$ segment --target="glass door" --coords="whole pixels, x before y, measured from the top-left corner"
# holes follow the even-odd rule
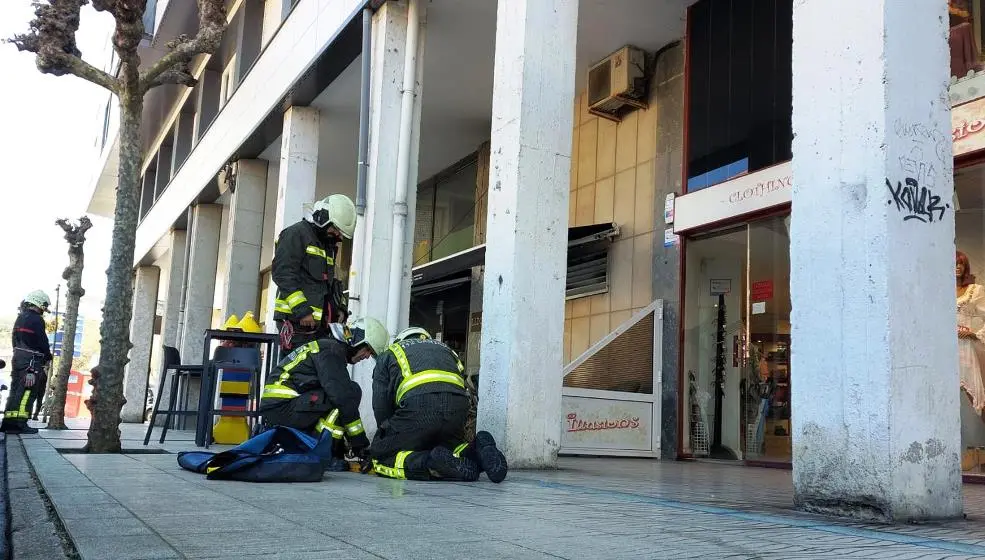
[[[767,462],[789,463],[791,458],[790,417],[790,376],[789,217],[775,217],[689,239],[686,245],[683,361],[685,374],[684,401],[685,430],[684,451],[696,457]]]

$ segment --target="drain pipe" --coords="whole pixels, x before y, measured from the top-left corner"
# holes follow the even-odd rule
[[[175,343],[180,352],[182,348],[182,342],[184,338],[184,329],[186,321],[185,312],[188,284],[188,275],[190,263],[190,255],[192,247],[192,240],[194,228],[194,206],[189,206],[186,211],[186,237],[183,260],[182,283],[179,294],[179,307],[177,337]]]
[[[408,0],[408,23],[405,53],[399,135],[396,186],[393,210],[393,223],[391,257],[388,292],[386,326],[389,332],[396,333],[399,327],[402,288],[403,284],[402,277],[404,266],[404,249],[408,209],[407,205],[412,134],[412,127],[416,94],[417,60],[420,25],[418,6],[418,0]]]
[[[370,92],[371,86],[371,59],[373,10],[368,4],[362,11],[362,42],[358,150],[356,196],[355,204],[356,212],[356,226],[354,235],[348,287],[350,312],[354,316],[360,315],[362,304],[361,300],[362,286],[361,272],[365,264],[364,252],[366,231],[365,214],[367,203],[366,191],[368,168]]]

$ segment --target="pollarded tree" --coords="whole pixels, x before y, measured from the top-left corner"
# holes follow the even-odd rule
[[[112,44],[120,64],[116,76],[103,71],[83,60],[76,41],[81,9],[89,0],[46,0],[35,4],[35,19],[29,23],[29,31],[10,40],[19,50],[34,53],[39,71],[58,76],[72,74],[115,93],[120,109],[118,182],[105,302],[100,330],[101,340],[100,361],[93,370],[94,389],[90,402],[92,417],[86,450],[92,453],[120,452],[120,411],[125,402],[123,390],[124,372],[130,347],[129,327],[132,316],[133,277],[132,272],[140,195],[141,149],[141,121],[144,96],[150,89],[164,84],[197,85],[189,65],[196,56],[213,54],[219,46],[226,26],[224,0],[197,0],[199,27],[195,37],[181,36],[170,42],[163,57],[142,69],[137,47],[145,33],[143,18],[148,0],[91,0],[93,9],[111,14],[115,21]]]
[[[74,344],[80,301],[85,293],[81,282],[84,265],[84,245],[86,232],[93,226],[88,216],[82,216],[77,224],[61,218],[55,222],[65,233],[64,237],[68,244],[69,263],[61,275],[67,284],[66,308],[63,323],[63,333],[60,360],[51,386],[51,400],[47,408],[49,416],[47,429],[66,429],[64,414],[68,382],[71,374],[74,352]]]

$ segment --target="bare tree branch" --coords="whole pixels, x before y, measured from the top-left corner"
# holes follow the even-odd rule
[[[49,0],[48,3],[35,3],[35,19],[29,23],[29,33],[17,35],[7,41],[17,47],[19,51],[26,51],[36,54],[36,65],[41,72],[58,76],[72,74],[111,91],[115,93],[119,93],[119,82],[116,78],[84,61],[77,46],[75,37],[80,21],[80,9],[88,0]]]
[[[189,65],[196,55],[211,54],[217,50],[220,45],[226,25],[225,4],[223,0],[197,0],[199,15],[199,31],[193,39],[182,35],[167,44],[169,52],[143,72],[140,77],[141,91],[146,91],[153,87],[166,83],[178,83],[192,87],[196,81],[189,71]]]

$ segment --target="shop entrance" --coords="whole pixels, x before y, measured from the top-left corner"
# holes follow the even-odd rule
[[[683,360],[685,389],[683,454],[692,456],[768,463],[789,463],[791,459],[791,373],[789,363],[790,332],[789,215],[768,218],[690,238],[686,243]]]

